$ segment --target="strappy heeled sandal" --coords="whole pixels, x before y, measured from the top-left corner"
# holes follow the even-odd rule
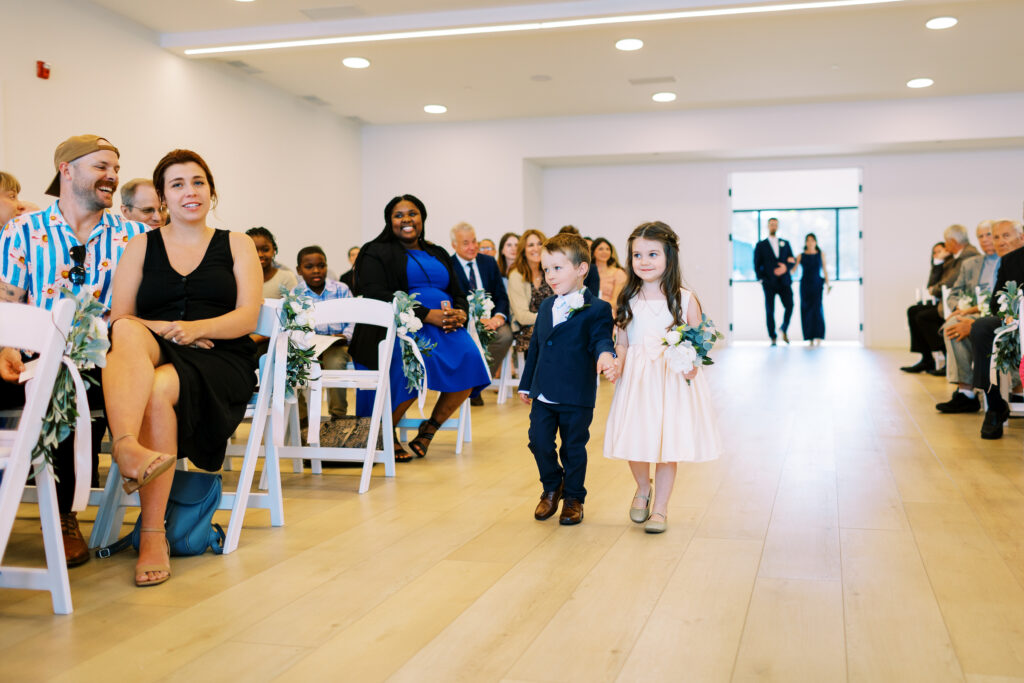
[[[409,462],[413,460],[414,456],[410,454],[404,449],[400,440],[397,435],[397,432],[393,432],[393,439],[395,458],[395,462]]]
[[[140,468],[141,477],[133,479],[125,475],[121,469],[122,484],[125,493],[130,494],[138,490],[158,477],[175,464],[176,458],[168,454],[158,453],[144,462]],[[118,445],[123,439],[137,436],[133,434],[125,434],[114,440],[111,450],[111,458],[121,467],[118,461],[117,452]],[[147,470],[161,457],[167,458],[146,475]]]
[[[421,423],[417,432],[417,436],[413,440],[409,442],[409,449],[419,458],[423,458],[427,453],[430,442],[442,425],[431,418],[429,418]],[[428,425],[433,426],[435,431],[426,434],[425,429]]]
[[[166,532],[164,528],[141,528],[140,533],[159,533],[164,534],[164,538],[167,549],[168,562],[161,564],[153,564],[137,565],[135,570],[136,574],[135,586],[142,587],[154,586],[166,582],[170,577],[170,551],[169,542],[166,537]],[[140,581],[138,576],[150,572],[164,572],[167,574],[162,578],[150,581]]]

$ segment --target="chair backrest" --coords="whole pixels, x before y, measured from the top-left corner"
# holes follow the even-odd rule
[[[394,344],[396,333],[396,327],[394,321],[394,310],[391,303],[374,299],[348,297],[315,303],[313,315],[315,323],[319,325],[337,323],[353,323],[380,326],[386,329],[385,339],[381,341],[378,350],[379,361],[385,364],[378,367],[386,369],[390,361],[390,352]]]
[[[9,347],[40,354],[32,378],[26,386],[26,402],[20,423],[29,422],[40,423],[49,403],[48,399],[62,359],[75,308],[74,301],[64,299],[57,302],[52,311],[25,304],[0,302],[0,347]],[[47,400],[33,400],[37,391],[46,391]],[[36,439],[40,430],[36,429]]]
[[[19,504],[30,467],[31,453],[39,438],[43,418],[49,406],[54,384],[61,364],[75,308],[75,302],[65,299],[57,302],[52,311],[25,304],[0,303],[0,345],[39,353],[32,379],[25,385],[26,402],[12,440],[8,431],[0,441],[4,446],[0,451],[6,460],[6,474],[0,483],[0,559],[2,559],[11,530],[11,524]]]
[[[281,308],[282,303],[280,299],[265,300],[260,309],[259,316],[255,333],[267,337],[273,337],[280,325],[279,313]]]
[[[941,290],[941,301],[944,313],[948,315],[949,311],[948,300],[949,302],[949,296],[951,291],[949,287],[945,285],[942,285]]]

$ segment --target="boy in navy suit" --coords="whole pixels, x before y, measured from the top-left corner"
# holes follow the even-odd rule
[[[596,373],[614,368],[613,323],[610,305],[596,297],[584,287],[590,260],[588,247],[581,236],[563,233],[548,240],[543,247],[540,264],[547,282],[556,295],[543,300],[539,308],[519,388],[521,400],[532,405],[530,416],[529,445],[538,466],[543,491],[534,515],[537,520],[549,519],[557,509],[559,500],[564,498],[559,524],[572,525],[582,522],[586,491],[584,484],[587,461],[586,449],[596,396]],[[560,432],[561,448],[556,450],[556,432]]]
[[[768,223],[769,237],[757,243],[754,253],[754,265],[756,276],[762,285],[765,299],[766,325],[772,346],[776,346],[775,319],[775,296],[779,297],[783,303],[784,315],[781,332],[784,341],[788,344],[789,340],[787,332],[793,309],[792,282],[790,272],[797,266],[790,244],[784,239],[777,237],[778,218],[769,218]]]

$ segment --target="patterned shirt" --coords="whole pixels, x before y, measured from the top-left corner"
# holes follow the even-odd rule
[[[65,221],[56,203],[49,208],[15,217],[0,231],[0,281],[27,291],[28,304],[51,310],[55,302],[61,298],[61,288],[66,287],[77,295],[82,288],[89,292],[109,310],[113,278],[117,263],[130,239],[148,230],[142,223],[131,221],[105,210],[100,221],[92,230],[86,245],[84,266],[86,277],[84,285],[74,285],[68,277],[75,264],[70,253],[71,247],[82,246],[73,230]]]
[[[348,286],[338,280],[325,279],[324,289],[319,295],[310,289],[306,282],[300,278],[298,285],[292,290],[293,294],[310,296],[314,303],[336,299],[353,297]],[[351,323],[333,323],[324,325],[315,325],[315,333],[322,335],[343,335],[350,340],[355,324]]]

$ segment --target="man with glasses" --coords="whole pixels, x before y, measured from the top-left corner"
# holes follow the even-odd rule
[[[121,187],[121,213],[126,219],[143,223],[152,228],[158,228],[164,226],[166,217],[155,189],[151,180],[143,178],[135,178]]]
[[[6,225],[0,235],[0,301],[24,302],[50,310],[66,288],[76,295],[85,291],[109,308],[115,267],[128,241],[148,228],[143,224],[126,220],[109,211],[118,185],[119,153],[107,140],[93,135],[82,135],[67,139],[57,147],[54,157],[56,174],[46,193],[59,198],[47,209],[17,216]],[[88,547],[79,529],[76,513],[71,510],[76,475],[74,469],[74,437],[73,433],[56,448],[54,455],[54,469],[58,482],[56,486],[67,565],[76,567],[89,559]],[[11,394],[20,393],[20,403],[25,400],[17,384],[24,365],[20,350],[0,348],[0,377],[6,385],[0,395],[6,398],[9,408]],[[93,445],[92,486],[98,486],[97,468],[99,444],[106,427],[105,419],[97,419],[93,424]],[[90,371],[96,382],[87,393],[91,409],[102,407],[102,392],[99,386],[100,372]]]

